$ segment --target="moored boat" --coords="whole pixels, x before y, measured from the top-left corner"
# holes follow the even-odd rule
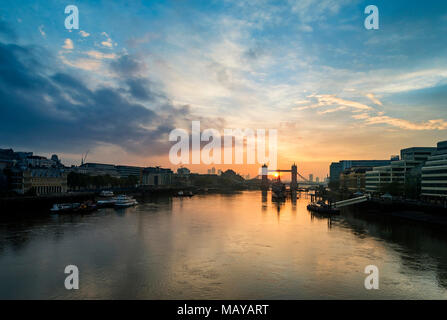
[[[312,203],[306,206],[309,211],[316,212],[322,214],[338,215],[340,212],[340,210],[336,208],[334,208],[327,204],[319,202],[320,203]]]
[[[132,197],[124,195],[118,195],[120,196],[116,197],[115,207],[128,207],[133,206],[138,204],[138,202]]]
[[[286,198],[286,189],[285,184],[284,184],[278,179],[279,180],[273,183],[271,188],[272,190],[272,200],[275,201],[284,201]]]
[[[97,202],[97,206],[103,208],[108,207],[112,207],[114,206],[116,202],[116,198],[111,198],[113,199],[109,199],[99,200]]]
[[[77,210],[77,211],[84,212],[89,212],[93,211],[97,209],[97,204],[92,201],[89,201],[82,203]]]
[[[75,209],[80,207],[80,203],[61,203],[59,204],[54,204],[50,211],[56,213],[61,213],[73,211]]]
[[[87,202],[79,203],[68,203],[54,204],[52,208],[50,210],[51,212],[61,214],[65,213],[80,212],[89,212],[93,211],[97,209],[97,204],[92,201],[85,201]]]

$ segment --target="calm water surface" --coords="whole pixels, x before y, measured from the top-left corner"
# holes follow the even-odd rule
[[[447,237],[441,232],[402,222],[378,221],[378,217],[372,217],[346,212],[340,216],[330,220],[310,214],[306,209],[309,199],[304,196],[294,204],[289,201],[278,207],[268,199],[262,203],[261,192],[245,192],[234,195],[207,195],[181,199],[164,198],[126,209],[103,209],[88,215],[51,215],[35,218],[0,220],[0,299],[84,299],[333,299],[447,299]],[[364,287],[364,267],[371,264],[380,267],[380,289],[368,291]],[[78,266],[80,273],[80,289],[69,291],[64,288],[64,267],[70,264]]]

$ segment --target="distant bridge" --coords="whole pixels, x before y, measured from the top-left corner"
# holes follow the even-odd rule
[[[268,170],[267,164],[266,166],[265,163],[262,167],[262,175],[261,173],[262,181],[262,188],[266,190],[269,188],[268,173],[271,172],[275,172],[279,173],[284,172],[290,172],[291,174],[291,178],[290,189],[295,191],[298,189],[298,185],[317,186],[321,184],[319,183],[311,181],[310,181],[298,172],[296,164],[293,164],[290,170],[281,169],[273,170]],[[298,181],[298,177],[299,177],[304,181]],[[279,176],[278,179],[280,178]]]

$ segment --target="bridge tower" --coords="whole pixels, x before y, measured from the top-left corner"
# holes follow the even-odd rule
[[[291,168],[291,182],[290,187],[291,191],[296,191],[298,189],[297,176],[297,165],[294,163]]]
[[[262,179],[261,188],[263,191],[267,191],[269,189],[268,174],[268,168],[266,164],[265,163],[262,167]]]

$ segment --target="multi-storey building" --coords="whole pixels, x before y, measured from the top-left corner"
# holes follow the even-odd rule
[[[425,198],[436,199],[446,201],[447,199],[447,141],[442,141],[437,144],[437,148],[435,152],[429,157],[422,168],[421,183],[421,196]]]
[[[94,163],[85,163],[81,165],[82,166],[72,168],[72,171],[83,174],[94,176],[108,175],[112,177],[118,178],[121,176],[120,175],[116,169],[115,165],[110,164]]]
[[[143,167],[132,166],[116,165],[115,167],[117,171],[121,178],[126,178],[130,176],[134,176],[140,178],[142,177]]]
[[[365,182],[365,186],[366,192],[373,193],[380,193],[383,187],[388,184],[393,183],[397,183],[404,186],[408,177],[408,175],[423,163],[421,161],[407,160],[399,160],[397,161],[392,161],[390,165],[377,167],[374,167],[373,170],[366,172]]]
[[[30,191],[34,191],[35,194],[40,195],[59,193],[63,193],[67,192],[67,174],[62,170],[54,168],[13,168],[11,174],[11,189],[20,194],[24,194]]]
[[[404,160],[410,160],[415,161],[424,162],[438,149],[435,147],[414,147],[410,148],[402,149],[400,153],[401,155],[401,159]]]
[[[352,192],[365,192],[365,174],[369,168],[351,168],[342,172],[340,176],[340,190],[346,190]]]
[[[387,165],[391,164],[391,160],[342,160],[338,162],[333,162],[330,166],[330,181],[332,182],[339,181],[340,177],[340,174],[346,170],[353,168],[370,168]]]

